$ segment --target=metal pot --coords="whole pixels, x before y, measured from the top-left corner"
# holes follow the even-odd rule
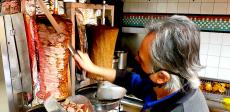
[[[107,100],[99,100],[96,96],[96,95],[98,88],[98,84],[92,84],[87,86],[86,86],[77,90],[76,89],[76,94],[84,95],[85,96],[90,100],[93,105],[94,110],[97,112],[107,112],[111,110],[113,110],[120,106],[120,103],[121,99]]]
[[[123,51],[115,51],[114,53],[113,64],[113,68],[116,69],[126,69],[127,65],[127,52]]]

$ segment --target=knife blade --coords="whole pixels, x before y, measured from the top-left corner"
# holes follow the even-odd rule
[[[77,51],[75,50],[71,44],[67,44],[69,45],[67,46],[72,56],[74,57],[74,55],[78,55],[81,59],[81,57]],[[79,64],[77,62],[76,64],[79,70],[82,70]]]
[[[76,55],[75,54],[79,55],[80,58],[80,56],[76,51],[71,44],[68,44],[68,48],[72,56]]]

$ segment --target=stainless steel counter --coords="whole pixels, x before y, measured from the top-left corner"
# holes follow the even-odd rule
[[[211,112],[229,112],[230,110],[227,110],[222,103],[221,103],[214,101],[207,100],[207,103],[209,107],[210,111]]]
[[[140,100],[135,98],[136,97],[125,96],[121,101],[122,111],[129,112],[140,112],[142,108],[143,103],[144,102]]]

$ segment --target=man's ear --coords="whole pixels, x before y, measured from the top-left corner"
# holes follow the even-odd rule
[[[166,71],[162,70],[160,71],[156,74],[157,76],[156,75],[157,79],[156,77],[156,83],[161,84],[167,83],[170,79],[171,78],[169,73]]]

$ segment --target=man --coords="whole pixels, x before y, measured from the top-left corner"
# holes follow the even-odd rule
[[[198,29],[196,25],[190,20],[184,16],[173,16],[162,22],[151,25],[151,29],[144,39],[138,52],[137,60],[140,64],[144,75],[140,75],[137,73],[133,73],[123,70],[116,70],[108,68],[104,68],[93,64],[89,58],[88,55],[78,51],[79,55],[75,55],[74,57],[81,67],[87,71],[92,73],[99,74],[98,77],[102,77],[104,81],[105,80],[109,81],[126,88],[128,92],[133,94],[144,101],[143,111],[150,110],[154,112],[208,112],[209,110],[207,106],[206,101],[202,93],[199,89],[200,82],[198,77],[197,72],[201,67],[199,58],[200,40],[200,34]]]

